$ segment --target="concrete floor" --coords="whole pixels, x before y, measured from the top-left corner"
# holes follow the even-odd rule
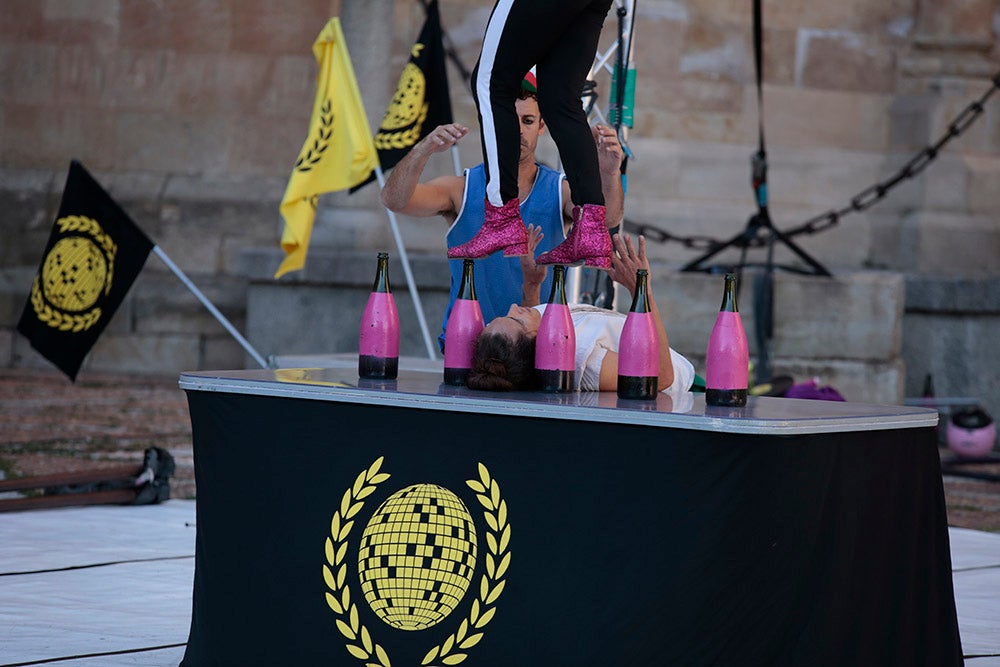
[[[0,667],[22,667],[51,664],[60,667],[162,667],[180,664],[190,624],[195,541],[195,501],[173,499],[161,505],[76,507],[0,514]],[[1000,667],[1000,534],[950,527],[955,593],[964,653],[968,667]]]

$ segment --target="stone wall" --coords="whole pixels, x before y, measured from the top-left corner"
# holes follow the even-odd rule
[[[292,330],[312,325],[309,291],[340,290],[320,259],[346,252],[371,257],[377,248],[397,252],[374,188],[323,196],[313,236],[314,268],[273,282],[281,224],[277,207],[307,127],[317,72],[310,45],[333,9],[338,6],[371,126],[378,124],[424,16],[414,0],[306,0],[293,6],[263,1],[158,3],[142,0],[8,0],[0,30],[0,365],[47,366],[13,330],[54,217],[68,161],[78,157],[241,331],[263,317]],[[853,196],[891,174],[922,148],[938,140],[958,113],[989,89],[1000,60],[997,44],[998,0],[851,0],[829,3],[765,0],[764,118],[769,152],[772,217],[778,229],[791,229],[819,213],[847,205]],[[918,176],[901,183],[880,203],[818,234],[795,237],[802,248],[840,278],[896,272],[905,291],[901,344],[897,357],[885,359],[896,375],[883,383],[888,396],[914,395],[931,366],[940,393],[979,396],[1000,415],[996,385],[979,377],[1000,375],[995,361],[982,360],[982,342],[998,334],[998,309],[981,299],[956,309],[940,299],[929,304],[920,294],[944,293],[957,281],[972,281],[980,295],[995,292],[1000,251],[1000,102],[991,98],[980,117]],[[751,43],[751,4],[745,0],[646,0],[639,3],[635,34],[637,93],[628,176],[627,219],[677,235],[727,239],[742,232],[753,211],[749,159],[756,146],[758,113]],[[87,361],[86,368],[165,372],[244,364],[245,352],[153,256],[122,309]],[[487,0],[441,0],[442,22],[457,56],[471,69],[491,3]],[[441,221],[399,218],[399,229],[434,306],[445,227]],[[679,243],[649,244],[652,257],[669,274],[701,253]],[[456,67],[449,65],[455,119],[475,128],[475,108]],[[776,362],[803,369],[826,351],[779,348]],[[475,134],[459,146],[462,165],[481,160]],[[295,293],[290,302],[257,304],[257,290]],[[797,331],[792,318],[779,321],[779,338],[823,339]],[[451,172],[451,157],[439,156],[427,175]],[[598,75],[599,108],[607,108],[608,76]],[[558,156],[551,142],[542,143],[541,158],[556,165]],[[611,16],[601,41],[607,49],[617,23]],[[929,341],[948,341],[949,354],[933,352]],[[800,302],[779,290],[777,308]],[[779,244],[777,261],[798,262]],[[735,263],[738,252],[717,256],[718,263]],[[397,292],[405,298],[403,275],[396,273]],[[440,315],[430,313],[427,321],[435,334]],[[863,372],[886,379],[879,365]],[[761,250],[750,250],[749,261],[761,261]]]

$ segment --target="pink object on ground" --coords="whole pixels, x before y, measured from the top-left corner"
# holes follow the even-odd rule
[[[973,459],[986,457],[993,450],[996,440],[996,424],[988,414],[980,408],[967,409],[954,413],[948,421],[946,429],[947,446],[959,457]]]

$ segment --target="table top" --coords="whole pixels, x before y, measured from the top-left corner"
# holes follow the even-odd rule
[[[660,393],[655,401],[620,400],[614,392],[545,393],[541,392],[484,392],[444,384],[439,362],[400,360],[398,379],[389,382],[358,379],[356,354],[323,359],[327,367],[185,372],[180,375],[179,386],[186,391],[215,392],[351,403],[415,409],[465,412],[538,418],[604,422],[732,433],[785,435],[933,427],[938,423],[938,412],[930,408],[751,396],[745,408],[721,408],[707,405],[701,392]]]

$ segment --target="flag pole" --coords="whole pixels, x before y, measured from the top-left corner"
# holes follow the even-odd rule
[[[423,337],[425,343],[428,356],[433,361],[436,357],[429,333],[423,310],[410,267],[404,245],[401,238],[394,212],[389,209],[385,208],[400,257]],[[384,188],[385,180],[380,164],[376,164],[375,171],[380,189]]]
[[[158,245],[154,245],[153,251],[210,312],[257,362],[263,368],[268,368],[268,364],[264,359],[192,282]]]

